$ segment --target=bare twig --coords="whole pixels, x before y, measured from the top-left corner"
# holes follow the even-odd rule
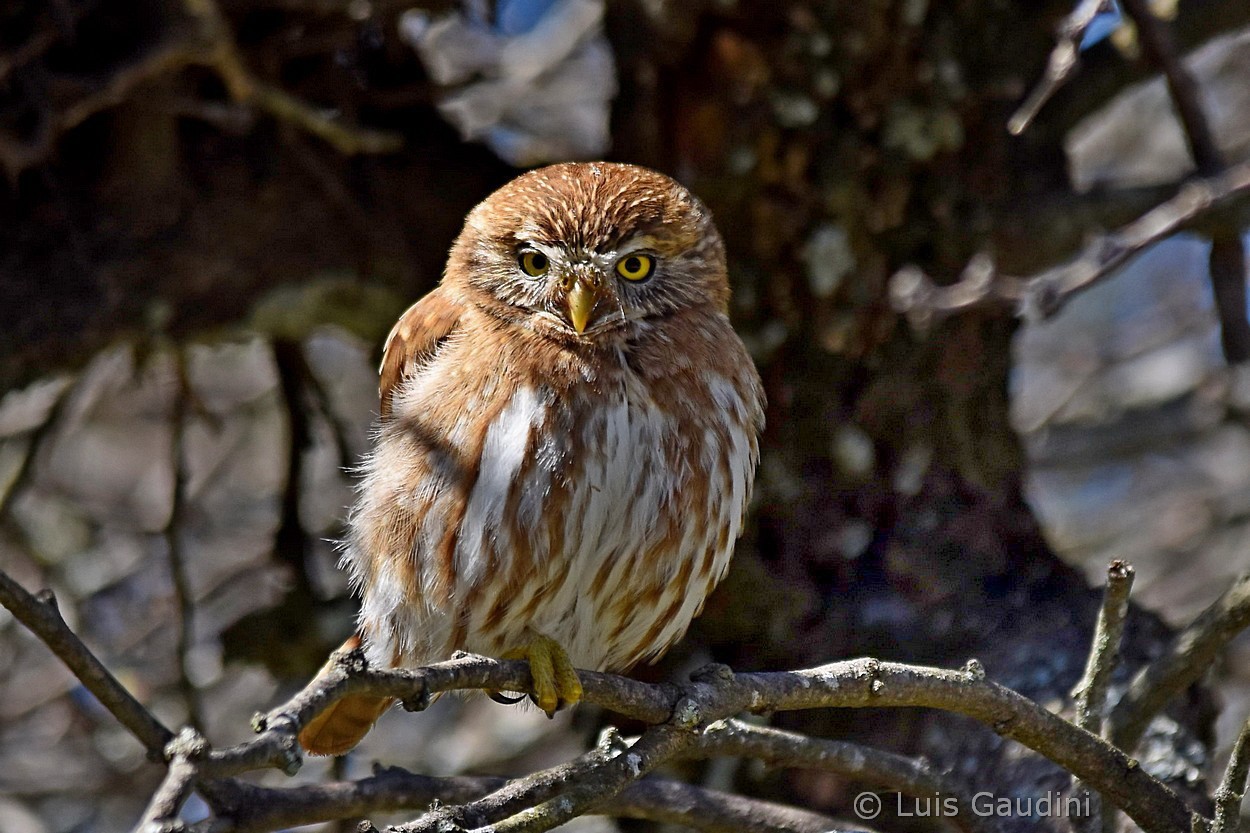
[[[0,55],[0,82],[4,82],[15,68],[19,68],[42,55],[59,40],[59,34],[54,28],[48,27],[34,34],[24,43],[16,48],[13,52],[6,55]]]
[[[495,833],[534,833],[549,830],[574,818],[616,795],[661,764],[677,755],[697,738],[693,726],[680,725],[681,719],[675,716],[674,723],[649,728],[628,749],[609,759],[598,762],[558,796],[527,807],[490,826]],[[439,830],[440,814],[434,813],[413,823],[388,828],[388,833],[433,833]],[[488,796],[463,808],[464,815],[471,818],[481,814],[488,818],[500,811],[492,806],[492,796]]]
[[[413,831],[436,831],[450,825],[463,828],[479,828],[508,817],[549,799],[576,780],[585,778],[613,757],[614,749],[602,744],[574,760],[510,781],[484,796],[462,805],[451,805],[427,812],[418,823],[407,826]]]
[[[16,619],[43,641],[82,683],[118,721],[140,741],[153,759],[159,759],[165,746],[175,736],[129,693],[67,626],[57,608],[55,599],[48,590],[36,597],[30,594],[2,570],[0,570],[0,603],[12,613]]]
[[[1175,697],[1206,674],[1229,641],[1250,625],[1250,574],[1242,574],[1231,587],[1188,626],[1173,638],[1165,653],[1137,673],[1125,694],[1113,709],[1109,717],[1111,742],[1130,753],[1134,750],[1152,719]]]
[[[260,833],[334,819],[350,818],[376,812],[423,809],[434,801],[468,803],[508,784],[506,778],[465,776],[435,778],[388,766],[361,780],[277,789],[231,781],[224,791],[234,809],[228,827],[208,821],[191,827],[197,833]],[[597,809],[606,815],[671,823],[710,833],[789,831],[796,833],[818,833],[847,830],[832,819],[804,810],[650,776],[630,786]]]
[[[1209,267],[1217,315],[1220,322],[1221,344],[1225,359],[1232,365],[1250,360],[1250,324],[1247,320],[1246,260],[1243,240],[1238,229],[1220,229],[1211,236],[1212,247],[1209,256]]]
[[[1084,674],[1073,691],[1076,707],[1076,725],[1096,734],[1101,732],[1104,709],[1108,687],[1115,668],[1128,607],[1128,601],[1134,577],[1134,569],[1124,561],[1116,560],[1109,565],[1107,583],[1102,604],[1097,621],[1095,633]]]
[[[194,395],[187,377],[186,356],[180,351],[176,351],[178,386],[175,397],[171,459],[174,472],[174,483],[171,512],[163,534],[165,540],[178,616],[178,631],[175,648],[177,659],[179,686],[188,711],[188,722],[197,729],[203,726],[203,711],[198,688],[192,683],[189,673],[188,663],[194,631],[194,598],[185,562],[180,529],[184,521],[187,477],[184,468],[184,437],[189,409],[188,402]]]
[[[173,833],[181,808],[192,792],[199,774],[198,763],[207,751],[207,741],[195,730],[187,726],[166,746],[164,753],[169,765],[165,778],[153,796],[142,818],[135,829],[135,833]]]
[[[1111,0],[1081,0],[1057,27],[1056,43],[1050,55],[1043,76],[1026,99],[1008,121],[1008,131],[1014,135],[1019,135],[1028,127],[1045,104],[1072,76],[1079,66],[1080,47],[1085,34],[1098,15],[1111,11],[1113,7]]]
[[[849,779],[895,790],[907,795],[926,798],[941,795],[956,799],[960,811],[949,819],[962,830],[987,832],[996,829],[992,818],[973,812],[971,801],[952,780],[934,771],[927,762],[847,742],[815,738],[774,728],[754,726],[735,718],[710,725],[696,745],[685,753],[684,757],[730,756],[754,758],[778,767],[821,770],[836,773]]]
[[[644,819],[680,825],[714,833],[770,833],[774,831],[789,831],[793,833],[846,833],[853,830],[863,831],[862,824],[852,827],[816,813],[776,803],[688,785],[667,779],[647,778],[630,786],[614,799],[597,809],[617,817]]]
[[[983,305],[1013,306],[1019,315],[1032,319],[1044,319],[1055,315],[1071,297],[1095,285],[1146,248],[1166,238],[1209,211],[1250,195],[1250,163],[1241,163],[1214,177],[1186,182],[1173,197],[1114,232],[1094,239],[1068,262],[1025,279],[1001,274],[988,256],[981,255],[971,260],[959,282],[949,286],[939,286],[924,272],[913,265],[899,270],[890,280],[890,295],[895,311],[906,314],[916,327],[926,327],[935,319]]]
[[[1133,567],[1125,562],[1117,560],[1111,563],[1107,572],[1107,582],[1084,674],[1073,691],[1077,725],[1092,733],[1101,735],[1107,692],[1117,661],[1134,575]],[[1079,779],[1073,778],[1073,793],[1077,795],[1086,794],[1090,799],[1085,806],[1089,808],[1089,813],[1078,821],[1078,827],[1091,833],[1100,829],[1100,821],[1103,815],[1100,797]]]
[[[1214,795],[1215,803],[1215,815],[1211,833],[1239,833],[1241,805],[1246,791],[1247,776],[1250,771],[1250,719],[1243,724],[1234,746],[1222,780]]]
[[[29,140],[19,141],[0,134],[0,165],[11,179],[47,157],[57,139],[97,113],[123,103],[147,81],[192,66],[203,66],[218,74],[231,99],[320,138],[344,155],[391,153],[403,145],[400,134],[341,124],[332,113],[320,110],[277,87],[255,78],[247,68],[228,24],[214,0],[182,0],[187,13],[198,25],[199,32],[189,38],[172,33],[135,61],[113,72],[101,88],[88,93],[45,121]]]
[[[317,110],[301,100],[276,87],[255,79],[246,67],[231,30],[215,0],[183,0],[184,8],[199,24],[205,46],[203,63],[216,71],[232,100],[253,105],[281,121],[289,123],[320,138],[345,155],[374,154],[392,152],[402,146],[402,138],[396,133],[349,127],[336,121],[331,115]]]
[[[1144,54],[1164,75],[1174,108],[1181,124],[1199,175],[1212,178],[1223,173],[1227,165],[1203,106],[1199,85],[1181,58],[1165,22],[1151,12],[1146,0],[1121,0],[1126,16],[1135,23]],[[1245,282],[1246,270],[1244,249],[1238,228],[1220,228],[1213,234],[1209,266],[1221,331],[1223,352],[1229,364],[1250,360],[1250,323],[1247,319]]]
[[[1173,41],[1168,26],[1150,10],[1148,0],[1120,0],[1126,17],[1134,23],[1144,54],[1162,73],[1200,175],[1207,177],[1218,175],[1224,167],[1224,161],[1203,108],[1198,84],[1183,62]]]

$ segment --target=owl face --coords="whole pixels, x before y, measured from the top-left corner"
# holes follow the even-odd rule
[[[669,177],[635,166],[600,163],[569,163],[529,172],[496,192],[472,212],[452,251],[449,274],[460,275],[469,300],[494,316],[566,342],[592,343],[606,340],[682,310],[701,306],[725,309],[728,293],[723,246],[706,208]]]

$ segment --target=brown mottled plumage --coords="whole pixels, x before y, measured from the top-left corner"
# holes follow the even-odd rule
[[[524,174],[473,209],[452,249],[443,283],[401,316],[388,341],[381,371],[381,423],[352,514],[345,558],[361,596],[360,635],[372,664],[410,666],[444,659],[454,650],[530,658],[540,707],[550,710],[581,695],[570,666],[618,671],[659,655],[681,636],[725,571],[749,500],[763,419],[763,394],[756,369],[730,325],[723,244],[706,209],[682,187],[661,174],[630,165],[561,164]],[[357,743],[388,702],[358,697],[346,699],[304,731],[300,740],[313,752],[339,754]]]

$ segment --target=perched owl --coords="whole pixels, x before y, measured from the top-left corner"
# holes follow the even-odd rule
[[[372,665],[382,667],[416,666],[448,658],[454,650],[529,659],[537,704],[548,713],[582,696],[574,667],[620,671],[661,654],[681,637],[727,569],[751,494],[765,403],[759,375],[727,316],[729,292],[723,243],[705,206],[665,175],[627,164],[557,164],[524,174],[495,192],[469,214],[438,287],[403,314],[388,339],[381,368],[381,419],[350,518],[344,561],[361,598],[358,636]],[[340,754],[355,745],[389,703],[376,697],[348,696],[303,730],[300,741],[313,753]]]

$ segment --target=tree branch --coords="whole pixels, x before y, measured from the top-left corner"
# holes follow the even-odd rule
[[[1073,692],[1075,700],[1076,724],[1087,731],[1102,736],[1103,718],[1108,687],[1117,663],[1119,649],[1128,609],[1129,596],[1134,578],[1133,567],[1117,559],[1108,568],[1106,586],[1085,671]],[[1078,827],[1091,833],[1100,829],[1103,812],[1100,796],[1090,790],[1080,779],[1073,778],[1073,793],[1090,797],[1088,815],[1078,820]]]
[[[1018,694],[969,671],[950,671],[860,658],[802,671],[736,674],[727,680],[693,682],[685,687],[647,684],[614,675],[580,671],[586,701],[652,724],[668,720],[679,706],[695,709],[702,724],[743,712],[782,711],[803,709],[922,706],[962,714],[983,723],[1003,737],[1016,740],[1086,780],[1149,833],[1190,829],[1193,823],[1206,823],[1167,787],[1146,773],[1123,752]],[[339,697],[349,693],[367,693],[398,698],[416,707],[434,693],[457,689],[530,690],[527,664],[467,656],[415,670],[380,670],[364,668],[347,655],[306,690],[258,722],[266,730],[257,738],[234,748],[211,754],[205,770],[218,777],[264,766],[298,766],[299,753],[293,742],[298,728]]]
[[[1130,753],[1134,750],[1152,719],[1174,698],[1205,675],[1229,641],[1250,625],[1250,572],[1240,576],[1229,589],[1190,624],[1173,638],[1165,653],[1137,673],[1123,696],[1110,714],[1110,736],[1113,743]]]
[[[207,742],[194,728],[186,727],[165,747],[165,756],[169,763],[165,778],[153,796],[140,822],[136,827],[137,833],[173,833],[182,806],[192,792],[199,775],[198,764],[207,750]]]
[[[694,747],[684,753],[684,757],[697,758],[726,756],[755,758],[776,767],[820,770],[835,773],[849,779],[895,790],[906,795],[928,798],[939,794],[957,799],[959,812],[948,819],[968,833],[987,833],[996,829],[993,819],[973,812],[971,800],[955,782],[934,771],[927,761],[914,759],[848,742],[814,738],[773,728],[754,726],[733,718],[710,725]]]
[[[1110,12],[1114,7],[1111,0],[1081,0],[1071,12],[1063,18],[1056,31],[1056,43],[1049,56],[1047,66],[1041,79],[1026,99],[1008,121],[1008,131],[1013,135],[1019,135],[1027,129],[1045,104],[1072,77],[1079,65],[1080,48],[1086,32],[1099,14]]]
[[[696,747],[703,727],[739,713],[823,708],[928,707],[968,716],[1040,753],[1097,789],[1149,833],[1174,833],[1207,826],[1207,820],[1192,811],[1172,791],[1145,772],[1123,752],[1020,695],[986,679],[978,663],[958,672],[857,658],[803,671],[705,675],[684,686],[647,684],[612,674],[579,671],[587,701],[653,725],[629,750],[594,766],[596,781],[576,784],[563,794],[494,826],[498,830],[535,830],[571,817],[625,788],[662,761]],[[339,697],[351,693],[367,693],[401,699],[409,709],[421,709],[433,694],[454,690],[531,690],[528,664],[465,655],[420,669],[382,670],[365,668],[362,656],[356,651],[341,655],[307,687],[269,715],[257,717],[258,737],[232,748],[207,753],[198,764],[201,785],[253,769],[275,767],[293,774],[303,761],[295,736],[303,725]],[[50,644],[76,673],[106,675],[107,682],[88,685],[139,738],[168,740],[167,731],[113,680],[78,642],[55,614],[49,614],[38,602],[22,603],[23,590],[0,572],[0,599]]]
[[[260,833],[335,819],[358,817],[375,812],[424,809],[434,801],[468,803],[503,787],[509,782],[504,778],[469,776],[434,778],[390,767],[377,769],[372,776],[355,781],[303,786],[287,789],[269,788],[232,781],[224,793],[235,808],[227,825],[206,822],[192,826],[193,833]],[[796,833],[846,833],[847,828],[830,818],[809,811],[650,776],[634,783],[597,809],[605,815],[678,824],[710,833],[789,831]]]
[[[558,826],[615,797],[629,785],[679,753],[697,739],[694,728],[675,722],[649,728],[625,751],[588,769],[559,796],[525,808],[490,826],[492,833],[538,833]],[[440,833],[440,814],[434,812],[413,823],[388,828],[388,833]],[[462,808],[468,818],[480,813],[489,817],[496,809],[491,795]]]
[[[1165,23],[1151,11],[1146,0],[1120,0],[1126,17],[1136,25],[1138,39],[1147,58],[1163,75],[1198,171],[1201,176],[1216,176],[1224,167],[1224,161],[1202,106],[1199,85],[1182,60]]]
[[[6,573],[0,569],[0,603],[12,613],[17,620],[44,642],[78,679],[100,702],[147,750],[151,759],[160,760],[165,746],[175,735],[162,724],[140,703],[134,698],[70,629],[61,616],[51,591],[44,591],[37,597],[30,594]]]
[[[1096,734],[1101,732],[1107,690],[1117,662],[1118,652],[1127,614],[1129,597],[1134,577],[1134,569],[1124,561],[1116,560],[1108,567],[1108,577],[1102,605],[1098,617],[1093,641],[1083,676],[1073,691],[1076,705],[1076,722],[1079,727]]]
[[[215,0],[183,0],[184,9],[199,23],[202,37],[206,44],[203,63],[216,71],[233,100],[255,106],[277,119],[291,124],[322,139],[344,155],[374,154],[392,152],[402,146],[402,137],[395,133],[345,126],[281,89],[255,79],[247,68],[230,29]]]
[[[572,782],[594,776],[597,770],[619,751],[610,743],[601,743],[596,748],[572,761],[509,781],[485,796],[459,806],[453,805],[430,811],[417,823],[410,825],[411,830],[436,831],[449,824],[458,828],[473,828],[482,827],[520,812],[553,797]]]
[[[907,315],[914,327],[925,329],[936,319],[977,307],[994,305],[1014,307],[1016,314],[1031,320],[1047,319],[1057,313],[1071,297],[1095,285],[1146,248],[1166,238],[1207,213],[1250,194],[1250,163],[1241,163],[1216,176],[1183,184],[1176,195],[1114,232],[1095,238],[1068,262],[1024,279],[1002,274],[986,254],[972,259],[957,283],[940,287],[920,268],[908,265],[894,274],[890,281],[891,304],[897,312]]]
[[[1212,829],[1213,833],[1239,833],[1241,807],[1246,789],[1247,777],[1250,772],[1250,720],[1246,720],[1235,743],[1223,778],[1215,793],[1215,816]]]
[[[1167,25],[1150,11],[1146,0],[1121,0],[1126,15],[1137,27],[1139,41],[1148,60],[1161,71],[1166,81],[1170,96],[1200,176],[1213,177],[1225,172],[1226,162],[1204,109],[1199,85],[1180,56]],[[1211,236],[1212,248],[1209,257],[1209,269],[1221,331],[1222,349],[1229,364],[1250,360],[1250,323],[1247,319],[1245,253],[1239,228],[1222,227]]]

